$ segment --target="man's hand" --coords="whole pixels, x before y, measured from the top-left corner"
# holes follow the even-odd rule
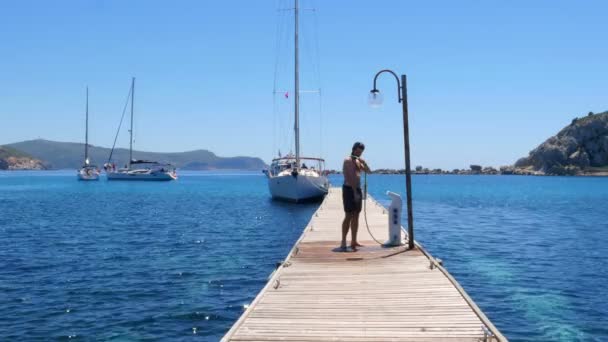
[[[360,169],[367,173],[371,173],[371,169],[368,166],[364,159],[360,158],[357,159],[360,164]]]

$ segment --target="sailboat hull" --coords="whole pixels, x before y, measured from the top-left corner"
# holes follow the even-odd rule
[[[326,176],[310,176],[301,174],[296,176],[290,175],[280,175],[268,178],[268,184],[269,190],[273,198],[293,202],[300,202],[320,200],[327,194],[329,187],[329,182]]]
[[[77,172],[77,179],[80,181],[95,181],[99,180],[99,173],[96,169],[90,168],[83,168]]]
[[[77,177],[79,181],[98,181],[99,179],[99,174],[85,175],[78,173]]]
[[[177,174],[170,172],[139,172],[136,170],[132,171],[124,172],[111,172],[107,173],[107,180],[115,180],[138,181],[171,181],[177,179]]]
[[[99,175],[89,176],[84,176],[79,174],[78,176],[78,180],[81,181],[98,181],[99,179]]]

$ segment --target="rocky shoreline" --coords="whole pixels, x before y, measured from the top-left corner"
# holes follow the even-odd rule
[[[596,114],[590,112],[580,117],[576,117],[565,127],[534,149],[526,156],[516,161],[514,165],[501,166],[497,168],[490,166],[470,165],[468,169],[459,169],[445,170],[437,168],[433,169],[417,166],[412,170],[412,174],[427,175],[520,175],[547,176],[608,176],[608,111]],[[0,147],[0,170],[44,170],[50,167],[74,167],[81,161],[77,160],[83,144],[54,142],[38,139]],[[182,163],[176,166],[186,169],[220,169],[237,166],[238,169],[259,169],[264,163],[258,158],[241,157],[221,158],[206,150],[199,150],[181,153],[163,153],[137,152],[156,160],[174,159]],[[406,174],[404,169],[383,169],[374,170],[374,174]],[[91,151],[97,153],[96,160],[102,160],[108,153],[108,149],[93,146]],[[329,173],[341,173],[341,170],[329,170]],[[62,163],[71,158],[71,163]],[[125,150],[118,150],[125,155]],[[184,159],[185,154],[190,157]],[[55,159],[50,159],[51,154]]]
[[[564,128],[531,151],[527,157],[520,158],[515,164],[515,168],[534,171],[549,175],[583,175],[604,176],[608,175],[608,112],[596,114],[591,112],[581,117],[576,117]]]
[[[0,170],[46,170],[47,168],[42,161],[25,157],[10,157],[5,159],[0,159]]]
[[[47,169],[46,164],[42,161],[38,159],[32,157],[20,151],[10,148],[0,146],[0,170],[43,170]]]
[[[608,176],[608,168],[591,168],[578,173],[566,174],[557,174],[547,173],[541,170],[536,170],[533,168],[522,168],[511,166],[502,166],[498,168],[490,167],[483,167],[472,164],[470,169],[455,169],[451,170],[433,169],[418,167],[411,171],[412,174],[421,175],[510,175],[533,176],[558,176],[562,175],[575,176]],[[405,169],[378,169],[373,170],[373,174],[393,175],[398,174],[405,174]],[[341,174],[341,171],[337,170],[330,170],[329,174]]]
[[[422,166],[416,166],[412,174],[453,175],[523,175],[546,176],[608,176],[608,111],[597,114],[590,112],[580,117],[576,117],[564,128],[531,151],[527,157],[520,158],[514,165],[502,166],[497,169],[491,166],[485,167],[478,165],[470,165],[469,169],[458,169],[448,170],[423,168]],[[378,169],[373,173],[384,174],[404,174],[406,170]],[[336,174],[340,171],[331,171]]]

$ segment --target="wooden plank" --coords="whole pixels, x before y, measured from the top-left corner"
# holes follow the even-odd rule
[[[498,337],[494,340],[506,341],[449,274],[419,244],[415,250],[406,250],[405,246],[385,248],[374,242],[373,236],[382,241],[386,239],[388,218],[386,210],[370,197],[366,201],[369,233],[361,216],[358,240],[365,246],[355,252],[342,252],[338,249],[342,218],[341,189],[332,188],[282,265],[271,276],[268,283],[224,337],[223,341],[447,341],[479,341],[484,339],[484,327],[491,328]]]

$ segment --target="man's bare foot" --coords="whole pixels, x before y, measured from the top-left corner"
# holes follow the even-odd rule
[[[352,244],[351,247],[351,248],[353,252],[357,252],[358,248],[357,250],[357,245]]]
[[[350,244],[355,246],[358,247],[364,247],[364,246],[357,242],[353,242],[355,243]]]

